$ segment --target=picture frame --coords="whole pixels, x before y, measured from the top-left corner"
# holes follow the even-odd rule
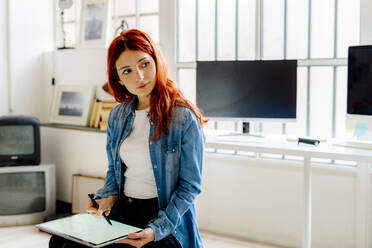
[[[95,193],[99,188],[103,187],[105,182],[105,178],[96,176],[92,176],[79,174],[73,174],[72,177],[72,213],[76,214],[77,213],[81,213],[85,212],[86,207],[88,199],[88,194],[91,193]]]
[[[51,122],[56,123],[76,125],[83,126],[88,126],[89,122],[90,113],[95,96],[95,86],[85,85],[57,85],[55,89],[54,99],[52,105]]]
[[[81,16],[80,21],[79,47],[105,47],[108,40],[108,35],[110,20],[110,0],[82,0]]]

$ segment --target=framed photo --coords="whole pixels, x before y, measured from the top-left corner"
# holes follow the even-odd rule
[[[82,0],[82,8],[80,28],[80,47],[105,47],[107,42],[110,19],[109,10],[110,0]]]
[[[95,86],[87,86],[79,85],[81,86],[69,85],[57,85],[55,90],[55,94],[53,104],[51,118],[51,123],[57,123],[70,124],[75,125],[88,126],[90,112],[95,96]]]

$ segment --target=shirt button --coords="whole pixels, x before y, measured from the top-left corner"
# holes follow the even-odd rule
[[[172,152],[175,152],[175,149],[173,147]]]
[[[160,191],[160,188],[158,188],[158,191]]]
[[[174,233],[176,234],[178,232],[175,231]]]
[[[155,170],[157,167],[157,165],[154,165]]]
[[[152,143],[153,142],[150,142],[150,146]]]

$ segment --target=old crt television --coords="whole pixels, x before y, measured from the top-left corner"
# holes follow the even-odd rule
[[[292,122],[296,121],[297,85],[297,60],[260,60],[258,61],[197,61],[196,90],[196,103],[205,116],[213,119],[251,121],[257,120],[264,121]]]
[[[32,117],[20,116],[2,116],[0,119],[0,166],[9,166],[32,165],[36,165],[40,164],[40,123],[38,119]]]
[[[55,214],[56,194],[56,185],[55,166],[52,164],[41,164],[43,165],[31,166],[18,166],[0,167],[0,226],[24,225],[41,223],[47,217]]]

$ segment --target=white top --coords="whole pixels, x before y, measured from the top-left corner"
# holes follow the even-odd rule
[[[150,109],[146,109],[142,110],[136,110],[136,114],[131,131],[120,147],[120,154],[121,158],[128,168],[124,174],[125,177],[124,192],[125,196],[141,199],[147,199],[157,197],[156,185],[151,162],[148,142],[149,138],[150,124],[147,116]]]

